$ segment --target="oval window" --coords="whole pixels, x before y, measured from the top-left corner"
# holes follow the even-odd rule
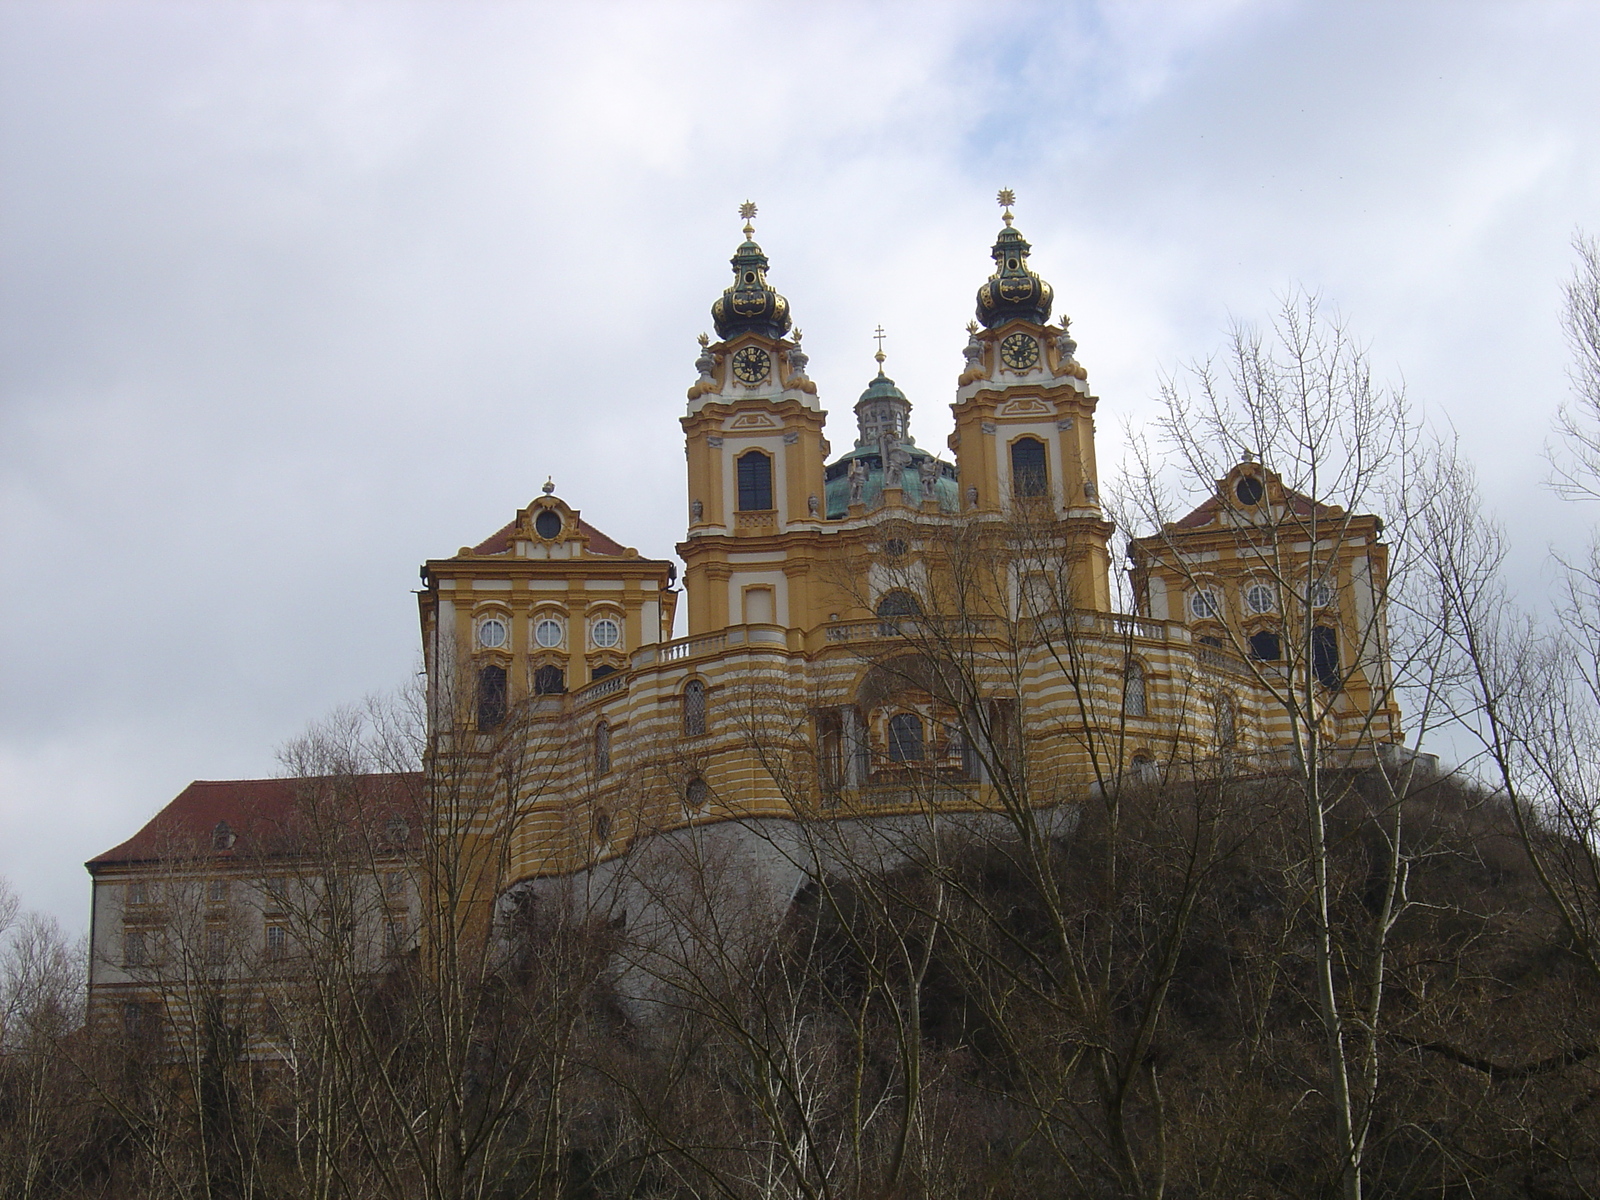
[[[1196,619],[1211,619],[1219,616],[1219,606],[1215,592],[1208,590],[1198,590],[1191,595],[1190,602],[1190,612]]]
[[[1253,476],[1243,476],[1237,482],[1235,488],[1235,494],[1241,504],[1245,506],[1254,506],[1260,502],[1264,493],[1263,486],[1259,480]]]
[[[1333,588],[1325,582],[1318,581],[1313,583],[1309,591],[1309,602],[1314,607],[1324,607],[1332,603],[1334,596]]]
[[[554,618],[546,617],[538,620],[535,627],[535,641],[538,646],[544,648],[553,648],[560,645],[563,637],[563,629],[561,623]]]
[[[621,639],[620,628],[617,622],[610,618],[602,618],[595,621],[592,627],[591,636],[594,645],[601,648],[612,648],[618,645]]]
[[[507,629],[505,624],[501,619],[491,618],[480,622],[478,629],[478,639],[481,646],[492,649],[501,647],[505,644],[507,636]]]
[[[535,532],[543,539],[550,540],[559,536],[562,531],[563,525],[562,519],[558,513],[548,508],[541,511],[536,517],[534,523]]]
[[[1276,601],[1275,592],[1269,585],[1261,584],[1254,584],[1246,589],[1245,598],[1248,608],[1255,613],[1265,613],[1273,611]]]

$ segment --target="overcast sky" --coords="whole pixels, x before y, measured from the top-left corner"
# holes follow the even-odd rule
[[[191,780],[271,775],[276,747],[335,705],[399,685],[417,666],[417,566],[495,531],[553,475],[561,495],[623,544],[666,557],[686,520],[678,415],[749,197],[775,285],[789,297],[842,450],[882,323],[891,373],[917,405],[912,429],[923,445],[942,446],[974,292],[989,270],[997,187],[1016,189],[1018,223],[1073,326],[1100,405],[1101,463],[1115,465],[1123,423],[1147,420],[1160,373],[1217,347],[1231,317],[1262,317],[1294,285],[1320,291],[1370,344],[1377,366],[1462,438],[1516,543],[1519,584],[1544,589],[1548,548],[1577,543],[1597,515],[1548,494],[1538,453],[1567,384],[1558,310],[1575,228],[1600,232],[1600,4],[793,4],[20,3],[0,2],[0,825],[0,874],[73,930],[87,924],[85,859],[123,840]]]

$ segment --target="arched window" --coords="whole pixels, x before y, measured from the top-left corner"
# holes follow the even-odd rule
[[[594,767],[596,775],[606,775],[612,770],[611,751],[611,731],[607,722],[601,721],[596,727],[594,733]]]
[[[1148,754],[1139,753],[1134,755],[1130,761],[1130,769],[1135,781],[1145,783],[1154,781],[1157,777],[1158,771],[1154,760]]]
[[[481,730],[491,730],[496,728],[504,721],[506,714],[506,673],[503,667],[496,665],[486,665],[477,672],[477,724]]]
[[[1338,644],[1336,630],[1326,626],[1317,626],[1312,629],[1311,642],[1312,670],[1319,683],[1330,689],[1339,689],[1341,682]]]
[[[1256,660],[1268,662],[1277,661],[1281,655],[1281,644],[1279,635],[1276,631],[1263,630],[1251,635],[1248,642],[1250,657]]]
[[[1042,497],[1048,493],[1048,481],[1044,443],[1033,437],[1023,437],[1012,443],[1010,450],[1012,470],[1012,490],[1015,497]]]
[[[683,694],[683,736],[693,737],[704,735],[706,731],[707,710],[705,684],[699,680],[690,680],[685,686]]]
[[[1138,661],[1129,661],[1123,674],[1123,713],[1128,716],[1143,717],[1147,715],[1147,681],[1143,666]]]
[[[740,456],[737,462],[738,510],[743,511],[766,511],[773,509],[772,476],[772,460],[767,454],[753,449]]]
[[[879,600],[874,613],[880,618],[913,617],[921,615],[920,603],[912,593],[902,590],[895,590],[887,593]],[[879,629],[880,636],[895,636],[901,632],[899,623],[893,620],[882,620]]]
[[[564,669],[553,664],[547,664],[536,669],[534,676],[534,693],[540,695],[551,695],[564,693],[565,689]]]
[[[920,717],[911,713],[902,712],[892,716],[888,723],[888,744],[889,758],[895,762],[917,762],[923,760],[925,753],[923,724]]]

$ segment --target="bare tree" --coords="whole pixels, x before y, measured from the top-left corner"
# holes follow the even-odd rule
[[[1378,1090],[1390,936],[1406,907],[1409,860],[1402,838],[1402,799],[1410,790],[1418,758],[1405,751],[1396,701],[1403,694],[1410,702],[1413,746],[1439,722],[1442,678],[1434,650],[1439,622],[1437,598],[1426,586],[1424,513],[1429,499],[1419,425],[1402,392],[1374,382],[1367,354],[1341,322],[1326,315],[1314,296],[1287,297],[1268,332],[1236,325],[1222,359],[1200,362],[1164,385],[1160,438],[1174,464],[1189,480],[1242,480],[1216,492],[1211,524],[1227,529],[1226,547],[1262,591],[1224,600],[1211,586],[1208,564],[1176,522],[1162,465],[1143,442],[1130,488],[1130,515],[1152,533],[1134,543],[1143,559],[1176,570],[1201,615],[1216,615],[1211,632],[1249,671],[1256,694],[1268,698],[1261,715],[1290,749],[1280,763],[1297,782],[1303,809],[1305,886],[1315,941],[1315,991],[1324,1044],[1321,1090],[1329,1105],[1340,1190],[1352,1200],[1363,1193],[1362,1172]],[[1338,944],[1331,813],[1351,800],[1355,767],[1380,786],[1371,802],[1384,849],[1361,952],[1353,956]],[[1221,607],[1234,604],[1275,618],[1259,635]],[[1258,458],[1261,471],[1237,465]]]

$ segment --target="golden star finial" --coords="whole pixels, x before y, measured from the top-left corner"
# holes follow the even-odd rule
[[[1012,225],[1013,217],[1010,208],[1016,203],[1014,190],[1005,187],[997,192],[997,202],[1004,208],[1003,221],[1008,228]]]
[[[758,210],[756,204],[746,199],[739,207],[739,215],[746,222],[743,231],[747,238],[753,236],[754,231],[751,223],[757,215]]]

